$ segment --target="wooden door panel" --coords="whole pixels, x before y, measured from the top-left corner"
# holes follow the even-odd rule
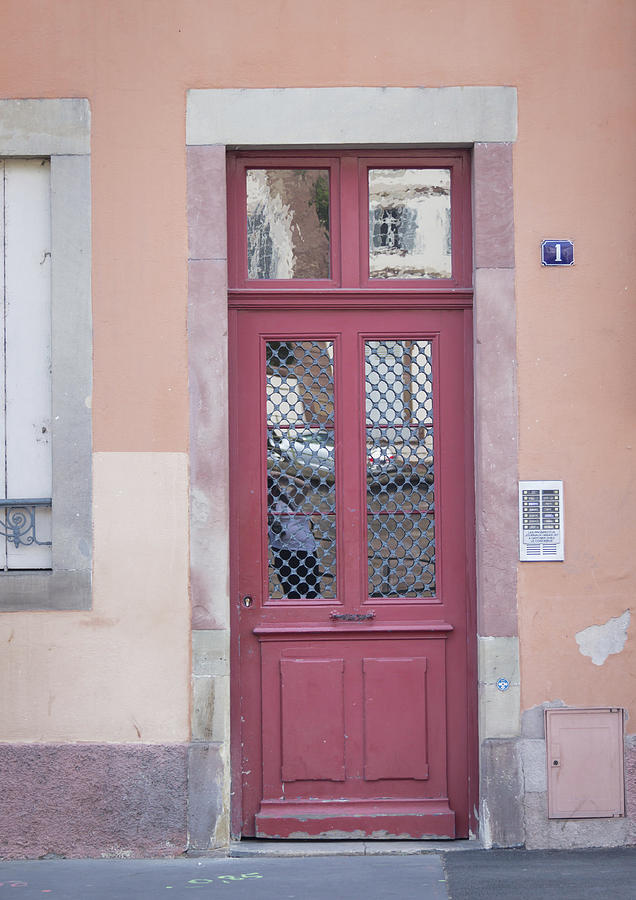
[[[303,781],[345,781],[344,680],[344,659],[306,659],[300,654],[296,659],[280,659],[281,735],[282,782]]]
[[[468,728],[465,461],[469,396],[465,390],[466,336],[462,310],[396,310],[390,317],[378,311],[308,311],[246,311],[236,312],[233,485],[236,516],[234,629],[241,641],[234,644],[241,732],[242,834],[266,837],[466,837],[468,821]],[[286,570],[274,523],[279,517],[285,530],[303,515],[316,524],[302,563],[306,570],[297,588]],[[279,509],[272,502],[272,476],[283,486],[299,485],[300,499]],[[307,577],[307,555],[318,558],[318,574]],[[377,401],[375,371],[389,384]],[[381,416],[370,415],[370,401],[377,402]],[[278,374],[267,362],[277,355]],[[417,392],[423,413],[413,410]]]
[[[445,720],[445,636],[405,636],[397,640],[384,635],[373,636],[354,634],[299,640],[290,636],[263,635],[261,643],[263,708],[263,796],[256,813],[256,833],[261,836],[280,836],[304,819],[314,838],[327,835],[341,819],[348,819],[355,807],[357,829],[376,830],[382,817],[406,809],[417,824],[417,835],[445,835],[454,816],[448,801]],[[431,819],[431,803],[438,819]],[[387,797],[398,806],[389,807]]]
[[[427,727],[428,702],[426,677],[427,656],[398,658],[363,658],[364,694],[364,778],[368,781],[395,779],[409,779],[420,780],[429,778]]]

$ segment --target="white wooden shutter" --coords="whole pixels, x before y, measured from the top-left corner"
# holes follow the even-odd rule
[[[3,165],[4,327],[2,354],[2,416],[0,461],[2,465],[3,497],[8,500],[43,499],[52,497],[51,420],[51,290],[50,164],[48,160],[33,159],[29,160],[5,160]],[[9,537],[4,540],[0,558],[8,569],[38,569],[51,567],[51,510],[49,506],[24,507],[20,507],[23,515],[30,516],[33,508],[36,515],[35,542],[25,546],[22,542],[16,547]],[[5,516],[15,515],[15,507],[4,509]]]
[[[5,474],[6,470],[5,463],[6,458],[5,441],[5,412],[4,408],[5,388],[5,355],[4,346],[5,342],[4,321],[5,271],[5,189],[6,167],[3,160],[0,165],[1,180],[0,187],[0,209],[2,213],[0,217],[0,283],[2,287],[2,310],[3,324],[0,330],[0,401],[1,405],[0,412],[0,497],[6,500],[6,479]],[[7,564],[6,559],[6,542],[5,538],[0,538],[0,565],[4,570]],[[0,513],[0,531],[4,532],[4,526],[7,510],[3,509]]]

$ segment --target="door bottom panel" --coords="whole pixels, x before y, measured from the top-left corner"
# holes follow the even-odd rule
[[[332,840],[355,839],[385,840],[390,839],[409,839],[420,840],[432,838],[454,839],[455,835],[455,813],[450,809],[447,798],[432,800],[420,800],[412,802],[378,801],[362,802],[329,802],[281,803],[264,801],[256,818],[256,837],[276,839],[315,839]]]
[[[362,633],[330,636],[330,640],[270,639],[261,641],[263,708],[263,733],[267,750],[263,758],[263,791],[254,822],[257,837],[342,839],[344,835],[361,838],[394,838],[455,837],[455,815],[449,804],[446,773],[445,684],[446,635],[435,634],[396,638]]]

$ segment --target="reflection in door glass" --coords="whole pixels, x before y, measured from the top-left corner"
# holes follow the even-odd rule
[[[395,279],[426,278],[443,279],[451,277],[451,224],[450,169],[370,169],[368,175],[369,199],[369,273],[371,278]]]
[[[330,277],[329,169],[248,169],[247,174],[247,234],[248,278],[253,279],[326,279]]]
[[[365,353],[367,473],[367,519],[369,596],[379,598],[432,596],[435,592],[435,542],[432,363],[430,341],[414,340],[366,341]]]
[[[271,599],[332,598],[336,597],[336,538],[333,347],[330,341],[270,341],[266,345],[267,397],[267,511],[269,574],[269,595]]]

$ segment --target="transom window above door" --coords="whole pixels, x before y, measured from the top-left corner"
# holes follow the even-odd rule
[[[247,151],[230,155],[228,162],[228,187],[232,200],[229,226],[230,246],[230,288],[276,291],[351,288],[387,290],[442,290],[471,288],[469,152],[458,150],[439,155],[429,151],[394,153],[367,152],[268,154]]]
[[[330,209],[330,170],[325,168],[247,168],[246,175],[247,270],[249,280],[327,279],[331,277]]]

